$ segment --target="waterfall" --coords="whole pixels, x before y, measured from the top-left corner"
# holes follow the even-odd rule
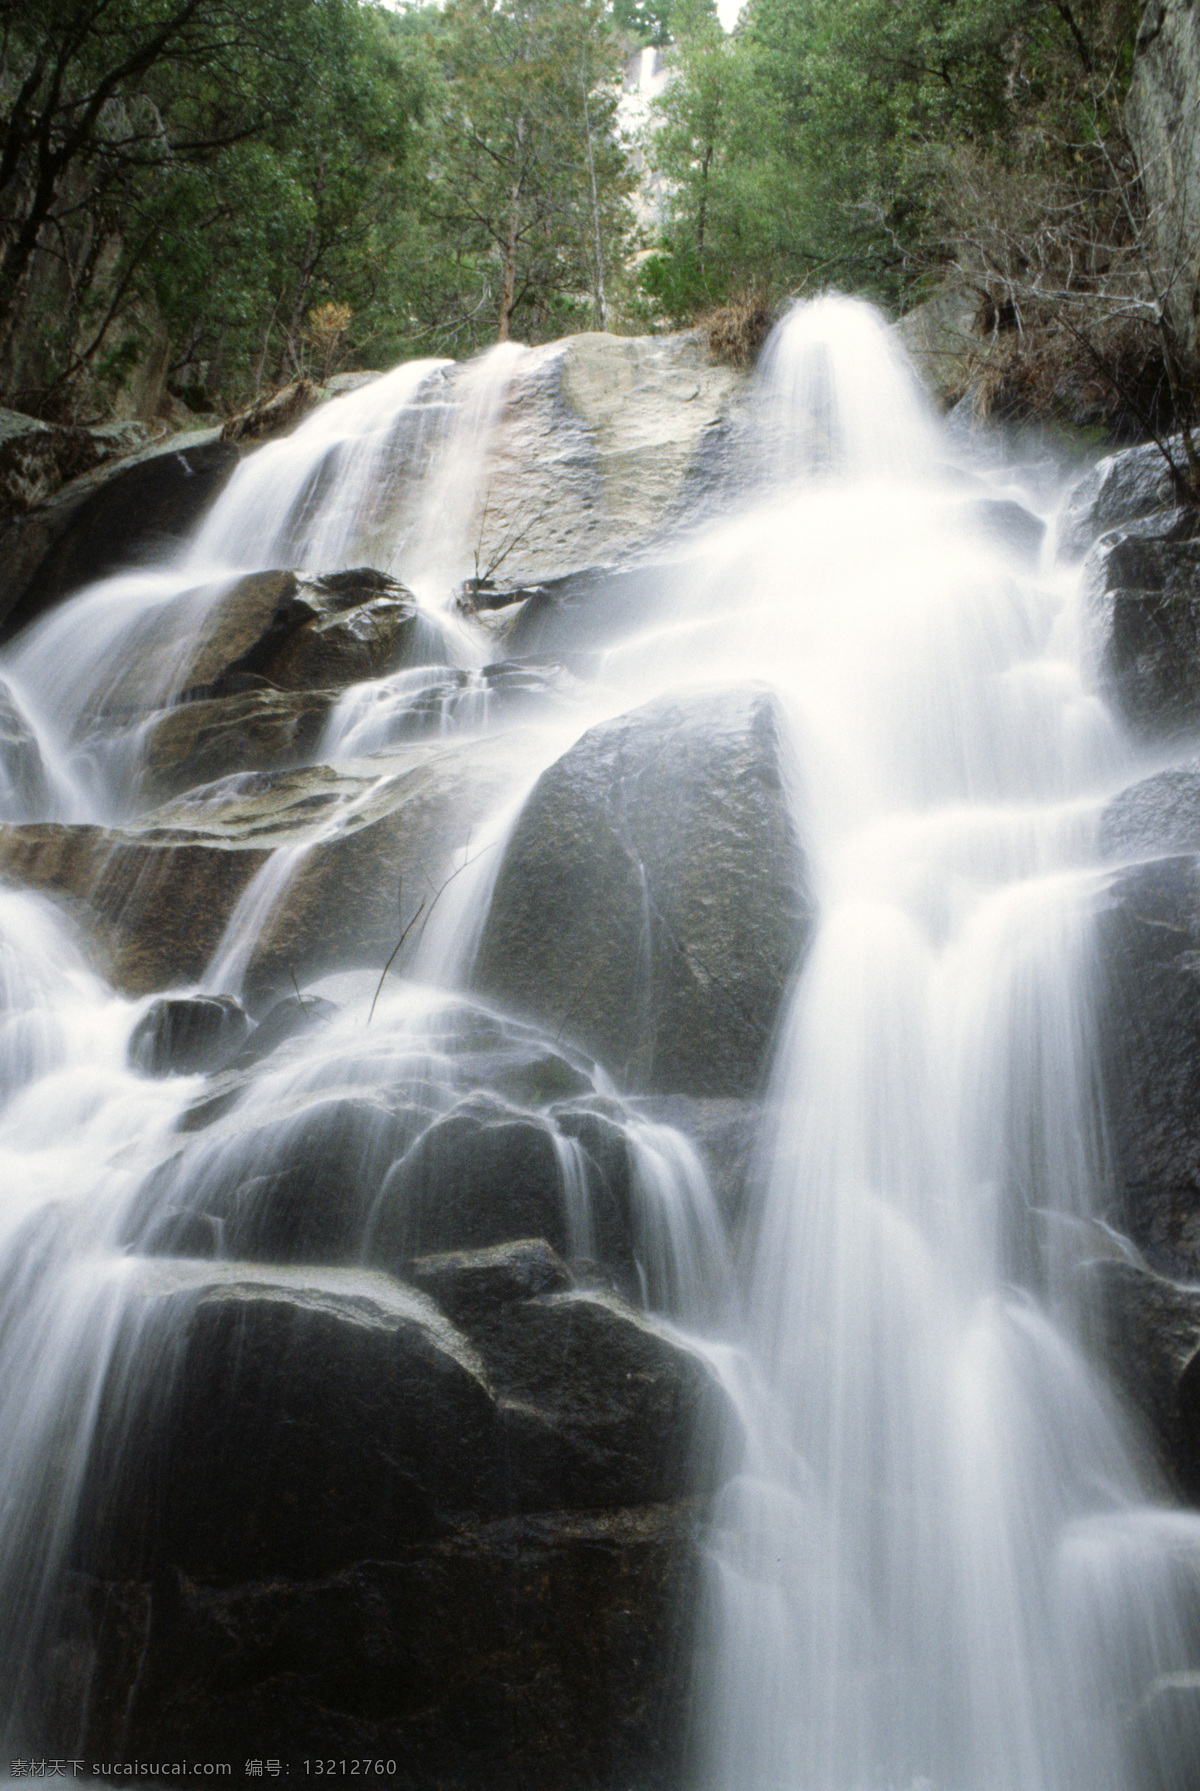
[[[1083,1344],[1091,1316],[1054,1238],[1103,1214],[1110,1173],[1098,1063],[1094,918],[1107,898],[1097,839],[1100,809],[1141,760],[1087,679],[1080,570],[1053,557],[1053,492],[951,440],[871,308],[834,297],[795,308],[771,339],[747,399],[756,421],[738,447],[740,507],[676,535],[653,599],[621,635],[570,657],[575,680],[515,720],[493,696],[494,640],[454,606],[461,583],[479,574],[496,438],[531,352],[508,344],[464,368],[418,360],[318,409],[288,437],[253,451],[170,563],[116,575],[73,595],[0,655],[0,685],[38,742],[46,781],[0,782],[10,821],[152,825],[178,843],[182,809],[142,814],[146,716],[182,699],[187,652],[238,577],[279,568],[326,574],[370,564],[411,588],[428,631],[416,662],[341,690],[309,757],[346,773],[330,800],[240,881],[204,975],[160,994],[255,998],[253,961],[289,897],[325,851],[374,825],[391,779],[420,779],[472,745],[496,781],[434,877],[395,891],[396,967],[369,959],[293,988],[273,1052],[253,1041],[215,1071],[147,1077],[130,1060],[130,1037],[153,1018],[152,997],[114,994],[74,916],[32,890],[0,889],[0,1731],[13,1753],[52,1731],[60,1754],[87,1729],[87,1694],[40,1680],[96,1505],[95,1436],[167,1384],[203,1275],[292,1275],[313,1264],[321,1299],[369,1301],[411,1258],[445,1254],[444,1219],[469,1177],[452,1152],[479,1131],[508,1148],[548,1171],[546,1217],[572,1264],[602,1268],[651,1325],[705,1356],[727,1399],[692,1647],[691,1738],[671,1782],[694,1791],[1137,1791],[1195,1740],[1156,1689],[1192,1683],[1199,1653],[1200,1517],[1172,1508]],[[478,996],[472,977],[507,852],[542,776],[589,732],[654,699],[733,686],[771,690],[783,727],[784,798],[808,864],[817,919],[777,1027],[741,1219],[724,1210],[696,1145],[573,1039],[570,1009],[547,1030]],[[278,1240],[316,1185],[325,1253],[284,1257]],[[655,892],[637,862],[637,1001],[650,989]],[[1050,522],[1040,554],[996,534],[996,506]],[[615,1161],[627,1179],[624,1256],[604,1264]],[[145,1318],[155,1274],[167,1317]]]
[[[756,598],[754,653],[769,633],[799,745],[820,907],[819,928],[784,1025],[772,1077],[776,1122],[760,1153],[761,1212],[744,1402],[753,1448],[726,1490],[711,1543],[708,1663],[697,1782],[713,1791],[918,1791],[1134,1791],[1145,1763],[1127,1758],[1128,1692],[1190,1666],[1187,1611],[1200,1583],[1200,1521],[1146,1503],[1135,1450],[1075,1339],[1079,1319],[1045,1252],[1046,1219],[1101,1211],[1107,1177],[1091,1008],[1091,921],[1106,882],[1095,866],[1095,801],[1119,776],[1127,749],[1072,662],[1078,594],[1052,567],[1023,572],[972,527],[970,510],[930,465],[931,424],[899,382],[892,352],[861,311],[834,300],[784,324],[764,365],[772,442],[793,416],[800,447],[787,500],[733,531],[711,585],[736,577]],[[1129,1599],[1131,1580],[1148,1555],[1158,1558],[1145,1602]],[[885,394],[875,434],[864,394]]]

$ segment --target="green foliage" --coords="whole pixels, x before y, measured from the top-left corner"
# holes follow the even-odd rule
[[[643,44],[663,47],[671,41],[673,36],[672,22],[675,7],[672,0],[614,0],[612,11],[613,21],[620,30]]]
[[[604,324],[606,287],[625,253],[632,222],[628,199],[634,181],[614,126],[621,54],[601,0],[448,0],[439,41],[446,71],[445,91],[426,140],[431,160],[429,208],[442,239],[454,245],[452,262],[444,265],[443,305],[450,289],[464,336],[494,327],[502,338],[515,331],[534,338],[570,327]]]
[[[627,252],[631,175],[614,127],[620,49],[602,0],[461,0],[392,12],[367,0],[23,0],[0,0],[0,384],[7,399],[52,414],[99,407],[128,371],[128,343],[169,337],[172,380],[193,404],[205,388],[234,404],[266,385],[346,357],[376,366],[433,347],[467,348],[499,328],[543,335],[603,318],[606,288]],[[332,335],[319,321],[332,305],[350,320]]]
[[[1136,26],[1136,0],[750,0],[740,30],[728,39],[703,15],[680,18],[675,80],[663,100],[656,156],[674,191],[662,251],[673,267],[648,275],[673,318],[750,286],[779,293],[812,284],[838,282],[896,302],[936,263],[951,225],[944,193],[947,157],[963,149],[1008,168],[1061,168],[1103,140],[1118,120]]]

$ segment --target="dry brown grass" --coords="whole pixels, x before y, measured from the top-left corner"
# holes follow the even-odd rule
[[[229,442],[262,440],[282,432],[312,409],[318,401],[317,387],[308,378],[301,378],[281,390],[261,399],[245,411],[229,419],[222,431],[222,439]]]
[[[752,368],[772,326],[773,320],[771,308],[763,296],[756,294],[746,294],[714,309],[697,319],[697,326],[713,359],[721,363],[744,369]]]
[[[1097,428],[1116,440],[1135,440],[1173,425],[1172,402],[1160,341],[1149,323],[1136,318],[1106,315],[1100,302],[1093,311],[1076,303],[1070,309],[1047,306],[1041,314],[1026,306],[1020,330],[1011,326],[989,337],[968,382],[978,416],[998,421],[1066,421],[1081,427]]]

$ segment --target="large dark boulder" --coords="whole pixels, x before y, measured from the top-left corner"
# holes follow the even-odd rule
[[[1200,1499],[1200,1290],[1177,1284],[1137,1264],[1110,1259],[1087,1264],[1082,1272],[1084,1289],[1093,1313],[1092,1339],[1107,1372],[1133,1412],[1166,1478],[1177,1492],[1192,1503]]]
[[[496,1403],[477,1354],[432,1305],[383,1277],[310,1270],[303,1277],[241,1265],[164,1264],[148,1270],[126,1347],[119,1350],[104,1403],[78,1550],[82,1562],[116,1577],[138,1576],[170,1562],[187,1573],[227,1581],[276,1572],[308,1577],[439,1534],[465,1515],[495,1508]]]
[[[629,1088],[708,1095],[749,1093],[762,1074],[782,998],[798,963],[812,921],[803,854],[791,811],[779,721],[771,694],[752,688],[662,700],[591,730],[537,781],[514,831],[499,873],[473,977],[480,991],[582,1046]]]
[[[1149,443],[1104,457],[1086,472],[1068,496],[1059,523],[1059,551],[1074,555],[1083,553],[1103,534],[1169,510],[1176,501],[1176,489],[1171,467],[1157,444]],[[1169,445],[1179,464],[1183,464],[1182,442],[1175,437]]]
[[[130,1064],[150,1075],[191,1074],[212,1069],[229,1060],[244,1042],[250,1029],[250,1019],[240,1002],[229,996],[196,996],[188,997],[163,997],[153,1001],[132,1032],[128,1049]]]
[[[1157,739],[1189,734],[1200,728],[1200,538],[1193,538],[1195,522],[1185,517],[1186,532],[1122,533],[1100,544],[1089,566],[1089,599],[1099,636],[1099,669],[1101,689],[1138,735]]]
[[[301,1779],[306,1758],[379,1761],[381,1782],[404,1791],[612,1791],[613,1786],[663,1791],[679,1786],[688,1692],[687,1645],[700,1545],[700,1513],[688,1502],[631,1509],[543,1513],[472,1523],[428,1543],[394,1545],[386,1559],[367,1559],[320,1578],[272,1577],[226,1586],[171,1573],[151,1584],[106,1582],[75,1575],[69,1622],[42,1675],[47,1687],[83,1658],[90,1670],[86,1756],[96,1758],[276,1760]]]
[[[1193,760],[1152,775],[1126,787],[1108,803],[1101,818],[1100,845],[1105,857],[1114,861],[1145,860],[1157,855],[1200,852],[1200,761]]]
[[[127,1326],[105,1388],[75,1550],[78,1565],[111,1578],[145,1577],[170,1564],[193,1576],[227,1582],[277,1573],[308,1579],[365,1558],[388,1559],[407,1544],[432,1542],[469,1522],[535,1510],[610,1509],[671,1500],[712,1484],[718,1457],[704,1443],[725,1419],[723,1395],[704,1361],[679,1339],[610,1295],[584,1289],[484,1300],[460,1310],[461,1330],[424,1295],[363,1269],[287,1271],[244,1264],[146,1263],[130,1298]]]
[[[678,1785],[703,1495],[718,1469],[709,1439],[732,1421],[708,1366],[678,1338],[608,1295],[571,1288],[569,1271],[542,1240],[524,1239],[498,1249],[415,1260],[405,1270],[418,1293],[376,1273],[143,1264],[104,1394],[68,1586],[37,1677],[48,1739],[59,1745],[54,1713],[87,1707],[89,1757],[188,1754],[280,1759],[299,1773],[305,1756],[361,1756],[390,1762],[383,1776],[414,1791],[519,1791],[538,1784],[586,1791]]]
[[[182,545],[230,476],[239,458],[238,450],[212,434],[177,438],[129,459],[114,473],[105,467],[74,481],[12,521],[0,538],[0,641],[7,639],[71,592],[134,563],[150,563]]]
[[[1111,903],[1099,916],[1097,945],[1102,981],[1098,1019],[1117,1204],[1114,1217],[1156,1266],[1173,1275],[1200,1275],[1200,859],[1186,855],[1135,866],[1114,879]]]

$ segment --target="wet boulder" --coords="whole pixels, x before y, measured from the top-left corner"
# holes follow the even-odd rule
[[[470,1306],[457,1326],[422,1293],[365,1270],[302,1270],[193,1262],[146,1262],[129,1290],[128,1321],[106,1385],[76,1552],[79,1566],[114,1577],[137,1577],[173,1565],[194,1576],[225,1581],[277,1573],[309,1578],[366,1558],[391,1559],[407,1545],[432,1542],[468,1523],[537,1510],[610,1509],[664,1502],[711,1484],[717,1458],[703,1443],[728,1416],[718,1383],[699,1354],[612,1296],[578,1289]]]
[[[286,690],[335,689],[381,677],[403,665],[439,657],[440,638],[420,616],[414,599],[403,587],[396,585],[348,608],[329,608],[301,626],[269,661],[265,671],[272,683]]]
[[[333,689],[392,671],[409,659],[430,657],[431,633],[409,592],[385,574],[364,568],[322,577],[284,569],[255,572],[224,583],[187,590],[147,615],[128,661],[105,697],[106,708],[120,714],[158,707],[165,699],[214,700],[268,688]]]
[[[234,850],[186,841],[166,845],[147,841],[144,836],[88,825],[34,824],[0,827],[0,871],[25,885],[58,899],[89,928],[94,950],[115,986],[132,995],[149,994],[182,982],[199,983],[240,895],[266,858],[266,847]]]
[[[633,1278],[628,1207],[629,1164],[621,1139],[612,1150],[592,1152],[575,1134],[568,1114],[523,1112],[479,1093],[433,1121],[389,1168],[372,1213],[365,1247],[369,1260],[390,1267],[418,1254],[480,1248],[527,1236],[545,1237],[564,1256],[600,1260],[627,1279]]]
[[[191,701],[168,708],[153,718],[146,734],[142,785],[151,800],[160,800],[238,773],[296,766],[314,756],[335,697],[331,690],[279,691],[263,683],[216,699]]]
[[[1189,854],[1134,866],[1114,878],[1110,904],[1098,917],[1097,958],[1102,976],[1097,1020],[1115,1188],[1114,1221],[1133,1238],[1154,1266],[1172,1275],[1200,1276],[1200,860]]]
[[[1089,601],[1097,637],[1099,682],[1102,690],[1135,732],[1146,738],[1159,739],[1188,734],[1200,729],[1200,539],[1192,538],[1195,522],[1185,517],[1187,533],[1126,533],[1100,543],[1088,567]]]
[[[535,347],[515,372],[493,435],[489,463],[488,500],[477,543],[479,565],[485,576],[503,569],[504,579],[527,585],[589,567],[613,565],[641,551],[709,495],[705,480],[712,437],[719,434],[747,384],[748,371],[716,363],[697,332],[638,338],[588,332]]]
[[[1072,555],[1082,555],[1102,534],[1169,511],[1176,502],[1175,485],[1170,465],[1156,443],[1149,443],[1105,456],[1084,474],[1066,500],[1059,526],[1059,550]],[[1182,440],[1176,436],[1169,445],[1178,462],[1183,465]]]
[[[479,991],[582,1047],[630,1089],[708,1095],[750,1093],[762,1073],[782,999],[799,961],[813,917],[803,855],[787,791],[785,758],[773,697],[752,687],[659,701],[591,730],[538,780],[513,831],[499,872],[473,975]]]
[[[1111,1379],[1138,1420],[1165,1475],[1176,1491],[1189,1501],[1200,1501],[1200,1292],[1194,1287],[1182,1286],[1139,1265],[1110,1259],[1090,1263],[1081,1271],[1082,1284],[1094,1314],[1092,1340]]]
[[[1111,861],[1134,861],[1160,855],[1200,852],[1200,761],[1193,759],[1129,785],[1108,803],[1101,818],[1100,843],[1104,856]]]
[[[764,1107],[761,1102],[745,1098],[719,1097],[653,1096],[640,1098],[632,1104],[637,1113],[653,1123],[671,1127],[686,1138],[699,1155],[726,1226],[738,1238],[746,1220],[754,1158],[764,1136]]]
[[[261,1124],[236,1116],[221,1124],[230,1106],[219,1086],[215,1095],[200,1104],[200,1116],[209,1123],[150,1176],[134,1206],[129,1224],[129,1241],[137,1249],[179,1255],[177,1227],[159,1222],[162,1211],[191,1213],[215,1227],[225,1255],[256,1263],[344,1265],[362,1260],[364,1232],[379,1186],[390,1164],[428,1117],[419,1110],[368,1091],[312,1099]],[[245,1095],[250,1084],[234,1077],[234,1099]]]
[[[339,1010],[335,1004],[321,997],[298,993],[273,1003],[263,1015],[232,1061],[236,1068],[260,1062],[287,1040],[331,1023]]]
[[[667,564],[631,567],[592,567],[527,586],[509,586],[489,594],[491,604],[521,603],[505,638],[506,651],[516,658],[544,659],[593,651],[648,624],[677,584],[678,571]]]
[[[510,1303],[565,1290],[573,1284],[570,1269],[545,1239],[536,1237],[516,1239],[493,1247],[428,1255],[403,1264],[403,1278],[434,1300],[457,1324],[469,1326],[472,1319],[483,1320]]]
[[[463,1516],[495,1503],[496,1403],[476,1353],[432,1304],[383,1277],[330,1271],[295,1274],[240,1265],[164,1263],[146,1270],[127,1359],[115,1364],[92,1468],[91,1513],[78,1549],[89,1567],[122,1578],[171,1563],[190,1574],[228,1580],[270,1573],[320,1574],[365,1557],[385,1558],[404,1543],[431,1539]]]
[[[149,564],[180,546],[232,474],[240,456],[236,447],[220,442],[216,430],[174,436],[124,460],[115,470],[103,466],[72,481],[10,522],[0,540],[0,640],[6,639],[82,586],[135,563]]]
[[[206,619],[203,642],[188,672],[187,685],[196,694],[219,696],[247,675],[261,677],[271,685],[290,690],[333,689],[388,673],[404,663],[424,638],[415,600],[403,585],[370,567],[320,577],[283,572],[248,575],[222,597]]]
[[[149,1586],[74,1576],[64,1633],[41,1675],[48,1688],[80,1656],[90,1665],[85,1754],[90,1759],[278,1759],[301,1778],[306,1758],[378,1759],[395,1791],[528,1791],[532,1785],[572,1791],[627,1785],[657,1791],[677,1786],[688,1699],[687,1652],[700,1554],[701,1513],[691,1501],[645,1507],[537,1513],[470,1524],[427,1543],[394,1543],[387,1554],[320,1576],[277,1575],[231,1584],[169,1573]]]
[[[125,829],[34,824],[0,827],[0,872],[59,899],[86,922],[113,986],[136,996],[201,979],[246,886],[279,845],[308,846],[292,861],[290,877],[263,918],[246,979],[248,990],[287,989],[329,969],[386,962],[422,898],[465,867],[471,830],[491,812],[521,759],[523,741],[512,735],[498,741],[412,745],[371,776],[323,766],[241,774],[182,794]]]
[[[712,1487],[719,1471],[719,1453],[734,1422],[714,1379],[700,1357],[662,1325],[607,1291],[583,1288],[459,1308],[459,1323],[480,1355],[499,1400],[498,1416],[517,1496],[533,1508],[658,1503]]]
[[[1015,558],[1030,566],[1036,565],[1046,533],[1046,523],[1014,499],[973,498],[966,507],[966,515],[976,531],[994,541]]]
[[[240,1002],[230,996],[198,996],[186,997],[163,997],[152,1002],[130,1036],[128,1055],[132,1065],[150,1075],[188,1074],[215,1069],[230,1059],[243,1044],[250,1029],[250,1019]]]

